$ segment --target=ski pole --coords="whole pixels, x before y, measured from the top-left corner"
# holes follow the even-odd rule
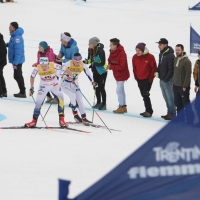
[[[65,80],[66,76],[65,74],[63,77],[63,80],[61,84],[60,83],[59,91],[61,91],[61,88]]]
[[[93,86],[94,90],[94,95],[93,108],[92,121],[93,124],[94,115],[94,111],[95,101],[96,89],[98,86],[98,85],[95,81]]]
[[[94,90],[94,95],[93,108],[92,118],[92,122],[93,124],[94,116],[94,110],[95,102],[96,88],[98,87],[98,83],[94,82],[93,86]]]
[[[52,106],[53,100],[51,100],[51,102],[42,120],[43,122],[45,118],[51,106]],[[54,98],[55,98],[55,97],[54,96]]]
[[[92,118],[92,122],[93,124],[94,116],[94,112],[95,100],[96,88],[94,91],[94,95],[93,108]]]
[[[74,81],[74,84],[76,87],[80,92],[85,99],[91,107],[92,108],[93,108],[89,101],[87,99],[80,89],[80,87],[79,89],[75,82]],[[112,133],[105,123],[104,122],[97,112],[94,110],[95,113],[103,123],[109,131],[111,133]]]
[[[47,125],[41,113],[40,112],[40,116],[41,116],[43,121],[44,121],[46,128],[47,126]],[[31,96],[36,106],[36,102],[32,94]]]

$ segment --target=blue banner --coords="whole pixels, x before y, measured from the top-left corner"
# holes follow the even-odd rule
[[[135,152],[131,155],[104,177],[92,186],[75,198],[75,200],[195,200],[200,199],[200,119],[200,93],[196,99],[193,110],[191,104],[188,104],[186,108],[180,112],[176,118],[175,118],[154,136]],[[195,125],[187,122],[191,122],[191,118],[199,122]],[[67,195],[69,189],[66,189],[66,195]],[[67,196],[65,199],[58,199],[61,200],[67,200]]]
[[[191,10],[200,10],[200,2],[198,3],[194,6],[191,8],[188,9]]]
[[[200,50],[200,36],[190,25],[190,53],[197,53],[198,51],[199,48]]]
[[[62,200],[66,200],[69,192],[68,188],[70,183],[70,181],[61,180],[60,178],[59,183],[59,198],[57,199]]]

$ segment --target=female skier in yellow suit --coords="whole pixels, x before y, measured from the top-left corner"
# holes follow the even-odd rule
[[[64,103],[63,94],[59,89],[59,81],[57,80],[57,76],[59,77],[61,73],[61,70],[62,66],[49,61],[47,57],[41,57],[40,60],[40,64],[36,67],[34,69],[31,75],[30,81],[31,85],[30,92],[30,96],[32,96],[34,92],[34,79],[38,73],[40,76],[40,84],[36,100],[36,104],[33,115],[33,120],[30,122],[25,124],[25,126],[30,127],[35,127],[37,122],[37,120],[40,114],[41,105],[42,105],[46,96],[48,92],[52,92],[55,96],[58,102],[59,123],[61,127],[68,126],[64,119]]]

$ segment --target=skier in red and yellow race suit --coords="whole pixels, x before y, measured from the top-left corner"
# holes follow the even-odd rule
[[[58,102],[59,123],[61,127],[69,126],[68,125],[64,119],[64,103],[63,94],[59,89],[59,82],[57,78],[58,77],[60,76],[62,66],[49,61],[47,57],[41,57],[40,60],[40,64],[36,67],[34,69],[31,75],[30,82],[31,83],[30,94],[28,95],[32,96],[34,92],[34,80],[37,74],[41,75],[40,76],[40,83],[35,104],[36,104],[35,107],[33,115],[33,120],[30,122],[25,124],[26,127],[35,127],[37,122],[37,120],[40,114],[41,107],[48,92],[52,92],[55,96],[55,97]]]

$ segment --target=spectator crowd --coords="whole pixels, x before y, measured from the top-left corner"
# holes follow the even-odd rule
[[[192,69],[192,64],[185,51],[183,44],[177,44],[174,49],[169,45],[167,38],[162,38],[157,42],[160,53],[158,63],[156,63],[155,57],[149,52],[148,48],[144,42],[138,43],[135,47],[135,53],[132,58],[132,64],[133,74],[138,86],[142,98],[144,103],[144,111],[139,114],[144,117],[152,117],[154,111],[151,102],[150,93],[155,76],[160,79],[160,87],[166,106],[166,113],[160,117],[166,120],[171,120],[183,110],[185,114],[181,120],[183,123],[193,124],[194,120],[194,114],[190,102],[190,96]],[[96,84],[95,92],[96,98],[96,102],[93,106],[94,109],[107,110],[106,93],[105,88],[108,70],[111,70],[116,81],[116,92],[119,105],[113,112],[117,114],[122,114],[128,112],[126,101],[125,83],[129,79],[130,75],[126,53],[124,48],[119,39],[115,38],[110,39],[110,51],[108,59],[106,58],[104,46],[96,36],[89,39],[88,50],[88,58],[81,61],[91,69],[93,80]],[[7,98],[7,93],[6,82],[3,75],[4,68],[7,64],[7,52],[8,54],[8,62],[12,65],[14,78],[19,88],[19,92],[13,95],[17,98],[26,98],[26,89],[23,76],[23,63],[25,62],[24,41],[23,36],[24,30],[19,26],[17,22],[11,22],[9,27],[10,35],[10,40],[6,43],[2,34],[0,34],[0,98]],[[82,59],[79,49],[76,42],[69,32],[63,32],[60,36],[61,45],[59,53],[56,55],[53,50],[46,41],[40,41],[37,54],[37,60],[31,67],[37,67],[40,63],[40,58],[47,57],[49,61],[62,65],[68,62],[78,56]],[[195,83],[194,91],[198,96],[200,93],[199,87],[200,81],[200,49],[198,52],[198,58],[194,65],[193,76]],[[53,93],[48,92],[46,102],[58,103]],[[199,120],[200,121],[200,110],[199,103],[195,101],[195,106]],[[200,126],[200,122],[198,122],[198,126]]]

